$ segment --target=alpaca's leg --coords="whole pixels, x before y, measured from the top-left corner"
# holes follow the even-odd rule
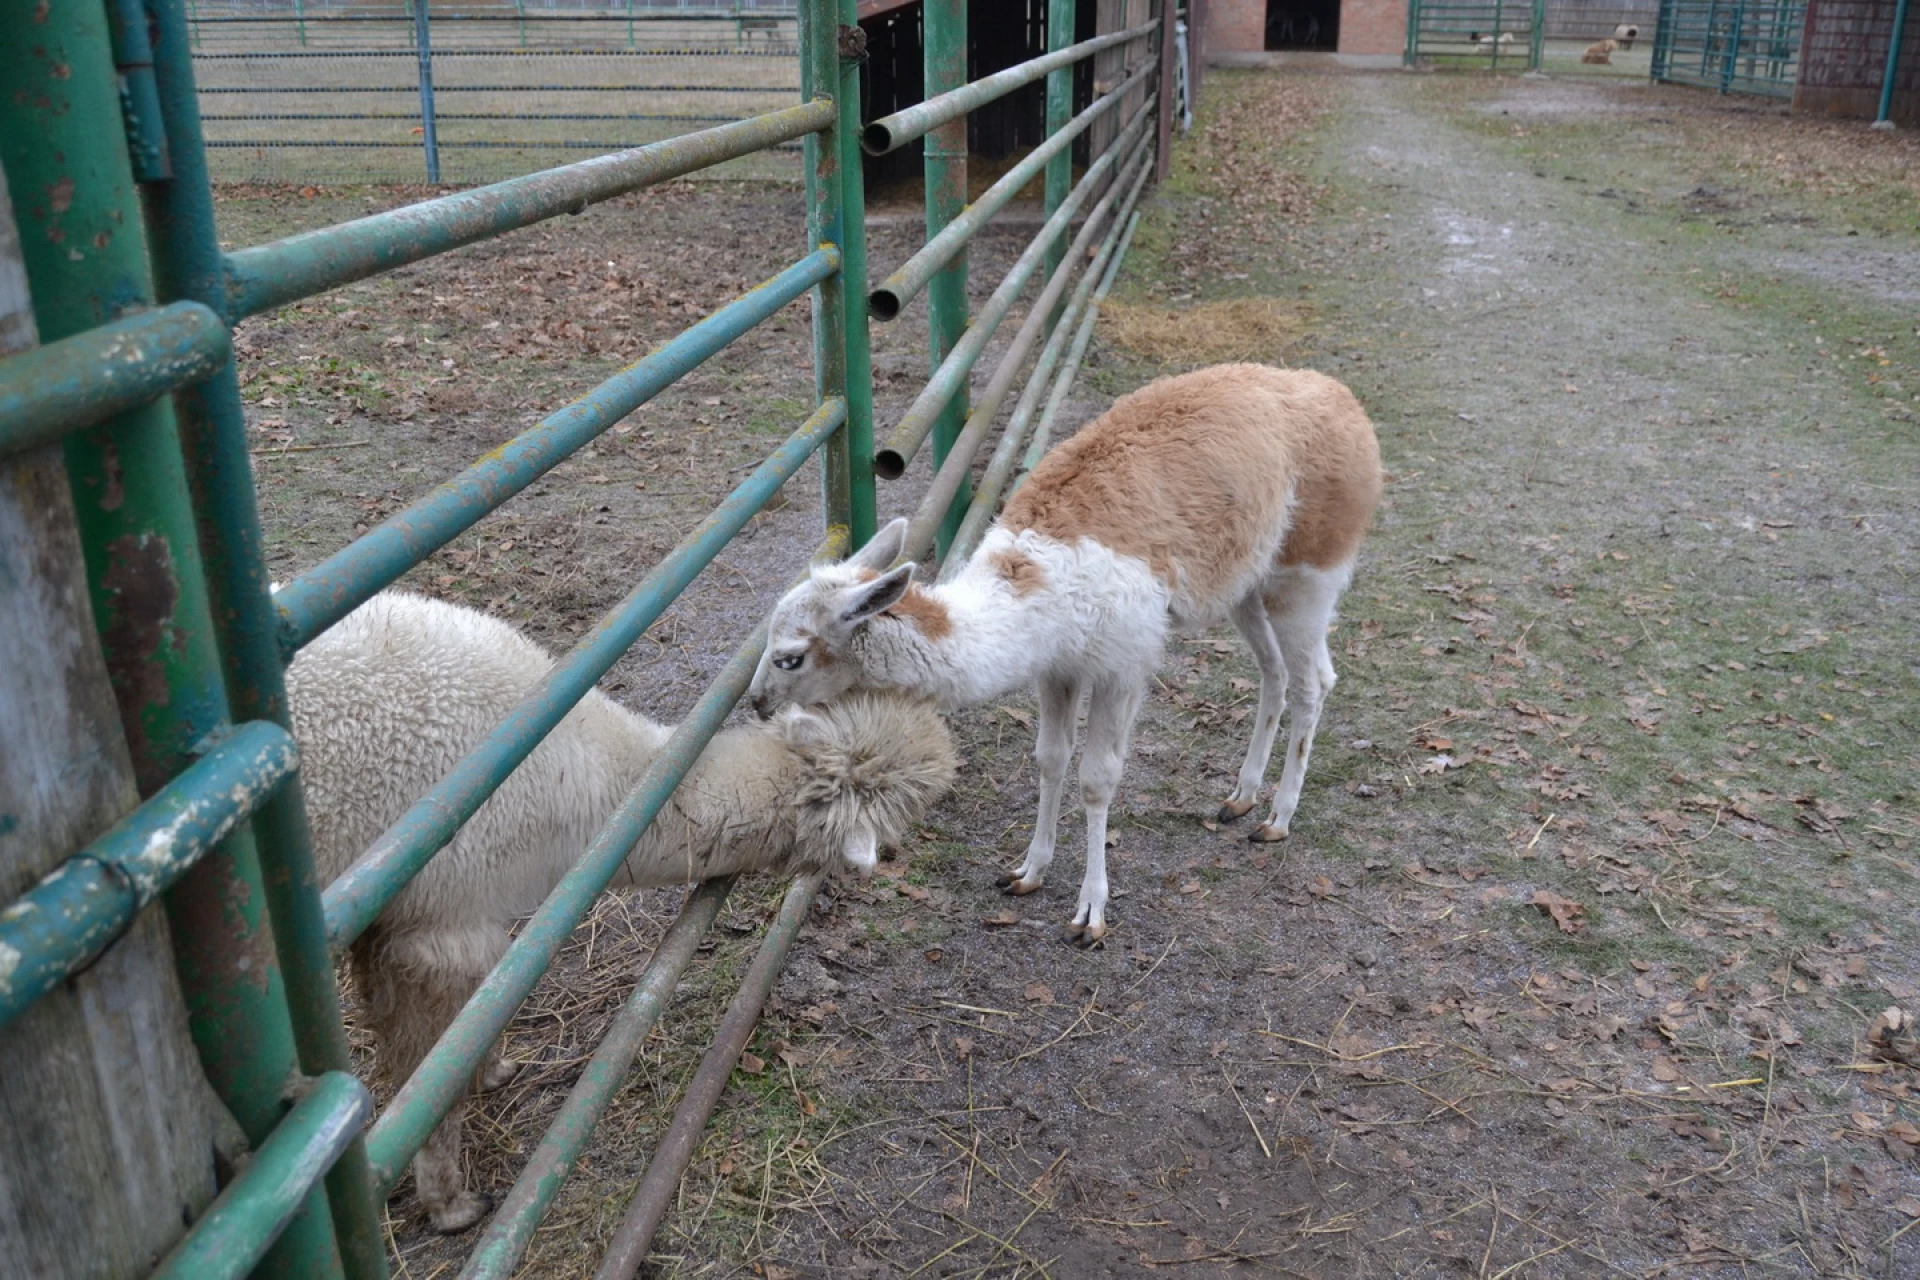
[[[1337,679],[1325,641],[1335,608],[1350,576],[1346,569],[1331,571],[1295,567],[1267,593],[1266,601],[1288,672],[1292,702],[1292,713],[1282,774],[1268,821],[1249,837],[1257,842],[1285,839],[1300,797],[1321,710]]]
[[[1217,816],[1223,822],[1241,818],[1257,804],[1263,791],[1263,781],[1286,702],[1288,670],[1265,605],[1257,591],[1241,601],[1233,611],[1233,622],[1250,647],[1261,674],[1259,702],[1252,738],[1233,792]]]
[[[396,1086],[407,1081],[511,941],[505,930],[491,926],[472,926],[464,929],[363,939],[354,948],[356,974],[370,1020],[384,1044],[383,1064]],[[417,1192],[435,1230],[447,1234],[468,1229],[493,1209],[492,1197],[467,1190],[459,1152],[466,1100],[458,1100],[411,1161]],[[496,1045],[487,1062],[498,1062]]]
[[[1136,683],[1101,683],[1094,685],[1089,703],[1087,734],[1079,771],[1086,810],[1087,842],[1086,866],[1075,915],[1066,932],[1067,938],[1081,947],[1098,943],[1106,934],[1105,911],[1109,894],[1105,852],[1108,813],[1129,752],[1132,728],[1144,701],[1145,689]]]
[[[1024,895],[1040,889],[1054,853],[1060,803],[1067,768],[1071,759],[1078,715],[1080,687],[1076,681],[1042,679],[1039,690],[1039,714],[1034,753],[1039,775],[1039,803],[1036,823],[1025,859],[1015,870],[998,878],[997,884],[1011,894]]]

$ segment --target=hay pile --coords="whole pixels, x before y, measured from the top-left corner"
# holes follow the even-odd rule
[[[1133,354],[1166,366],[1196,366],[1243,361],[1280,364],[1306,331],[1308,318],[1302,306],[1271,297],[1246,297],[1182,307],[1107,300],[1100,305],[1101,336]]]

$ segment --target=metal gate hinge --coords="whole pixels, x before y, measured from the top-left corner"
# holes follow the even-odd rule
[[[140,182],[171,179],[172,173],[164,119],[154,69],[153,34],[156,22],[145,0],[109,0],[107,5],[118,88],[133,175]]]

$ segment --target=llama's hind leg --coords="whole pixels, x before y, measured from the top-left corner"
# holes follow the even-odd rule
[[[1301,793],[1321,710],[1337,679],[1325,641],[1335,608],[1351,574],[1349,569],[1328,570],[1294,567],[1267,594],[1266,601],[1289,675],[1292,711],[1281,779],[1275,791],[1272,812],[1266,823],[1249,836],[1257,842],[1286,839]]]
[[[1087,735],[1080,766],[1080,776],[1086,810],[1087,845],[1086,866],[1075,915],[1065,931],[1066,938],[1077,945],[1090,947],[1100,942],[1106,934],[1105,910],[1109,896],[1105,854],[1108,813],[1129,753],[1132,728],[1144,702],[1145,689],[1137,684],[1095,684],[1089,703]]]
[[[1261,674],[1259,702],[1252,738],[1233,793],[1219,811],[1218,820],[1226,823],[1246,815],[1258,802],[1263,791],[1263,781],[1287,699],[1288,668],[1263,600],[1256,591],[1235,605],[1232,616],[1234,624],[1248,644]]]
[[[1076,681],[1047,678],[1040,682],[1038,720],[1034,753],[1039,775],[1039,803],[1036,822],[1025,859],[1015,870],[999,877],[996,884],[1010,894],[1025,895],[1040,889],[1053,857],[1061,796],[1067,769],[1071,759],[1078,715],[1080,687]]]

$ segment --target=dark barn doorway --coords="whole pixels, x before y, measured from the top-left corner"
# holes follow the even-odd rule
[[[1337,49],[1340,0],[1267,0],[1264,48],[1269,51],[1295,50],[1332,51]]]

